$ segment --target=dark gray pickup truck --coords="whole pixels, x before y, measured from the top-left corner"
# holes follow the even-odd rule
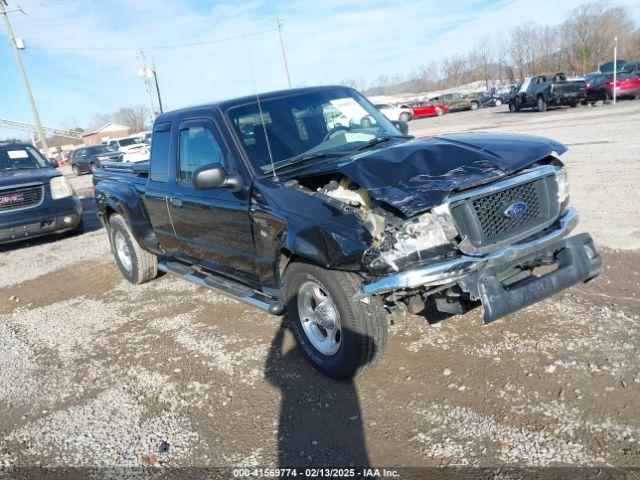
[[[399,311],[422,313],[435,309],[448,314],[460,314],[482,304],[486,324],[576,284],[596,277],[602,262],[588,233],[566,238],[579,219],[570,205],[566,175],[560,156],[567,150],[561,143],[538,137],[503,134],[464,134],[415,139],[402,133],[403,124],[390,122],[360,94],[347,87],[319,87],[282,91],[185,109],[159,115],[154,124],[150,163],[132,165],[106,164],[93,175],[98,213],[107,230],[117,264],[125,278],[136,284],[151,280],[161,270],[218,290],[274,314],[284,314],[303,351],[317,368],[335,378],[351,377],[376,361],[386,345],[388,317]],[[357,120],[336,124],[335,118],[360,119],[366,116],[372,120],[366,126]]]
[[[524,108],[535,108],[540,112],[544,112],[551,106],[566,106],[575,107],[586,99],[586,82],[583,80],[568,81],[563,73],[557,73],[550,75],[540,75],[525,79],[518,91],[509,101],[509,108],[512,113],[520,110]]]

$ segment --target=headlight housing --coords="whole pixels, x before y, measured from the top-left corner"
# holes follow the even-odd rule
[[[450,243],[441,223],[435,215],[431,213],[424,213],[408,220],[402,224],[394,231],[390,233],[391,237],[386,249],[381,252],[381,258],[387,263],[395,269],[398,269],[397,260],[415,254],[420,258],[422,252],[436,248]]]
[[[70,183],[66,178],[62,176],[51,178],[50,182],[51,194],[53,199],[59,199],[71,196],[74,192],[72,187]]]

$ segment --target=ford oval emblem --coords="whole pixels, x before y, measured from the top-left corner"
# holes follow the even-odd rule
[[[525,213],[528,209],[528,204],[522,201],[517,201],[506,208],[503,213],[505,217],[514,218],[519,217]]]

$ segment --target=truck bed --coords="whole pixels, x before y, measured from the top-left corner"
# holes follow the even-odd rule
[[[105,162],[93,174],[93,183],[95,185],[102,181],[110,180],[135,185],[138,190],[143,189],[147,182],[149,171],[149,162],[132,163],[114,162]]]

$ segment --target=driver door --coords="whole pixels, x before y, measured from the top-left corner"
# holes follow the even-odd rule
[[[179,125],[176,166],[172,185],[169,189],[168,204],[170,215],[175,229],[178,249],[176,255],[192,263],[226,274],[246,283],[257,284],[255,272],[255,254],[249,214],[249,200],[247,190],[235,193],[224,187],[199,191],[193,186],[192,179],[194,171],[201,166],[219,163],[229,172],[237,172],[236,161],[223,141],[216,125],[210,119],[185,120]]]

